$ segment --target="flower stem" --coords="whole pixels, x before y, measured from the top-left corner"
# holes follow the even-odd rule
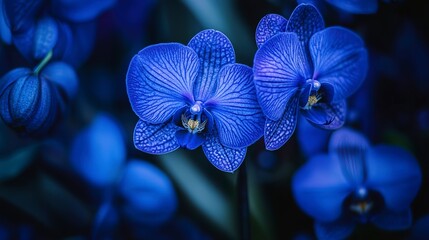
[[[52,51],[51,49],[42,60],[34,69],[34,72],[37,76],[38,74],[43,67],[49,62],[52,57],[53,54]]]
[[[247,177],[247,173],[246,162],[244,161],[239,169],[238,176],[238,183],[237,181],[238,189],[238,206],[239,210],[240,232],[240,239],[243,240],[249,240],[251,239],[250,228],[250,218],[249,207],[248,194]]]

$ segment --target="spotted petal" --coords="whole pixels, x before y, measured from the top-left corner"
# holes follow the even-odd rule
[[[297,203],[303,211],[317,220],[323,222],[328,222],[337,220],[341,216],[342,210],[343,202],[348,195],[354,190],[342,173],[342,168],[340,162],[336,159],[326,154],[324,155],[318,155],[312,158],[301,168],[297,171],[292,181],[292,187],[294,196]]]
[[[274,121],[267,118],[265,124],[264,135],[265,145],[267,150],[276,150],[283,146],[287,142],[294,132],[296,127],[298,110],[298,103],[299,97],[293,97],[289,102],[285,110],[283,115],[280,120]]]
[[[262,45],[264,43],[269,39],[275,35],[280,32],[284,32],[286,27],[287,21],[283,16],[276,14],[268,14],[261,19],[258,24],[255,35],[257,47],[260,48]]]
[[[227,147],[221,144],[220,140],[217,135],[215,131],[211,132],[213,133],[208,134],[206,140],[202,146],[204,152],[209,161],[218,169],[222,171],[231,173],[235,171],[240,166],[243,161],[245,157],[247,148],[242,148],[236,149]]]
[[[131,60],[126,78],[126,82],[129,99],[134,112],[143,120],[150,123],[157,124],[165,122],[180,108],[186,105],[186,101],[192,99],[192,85],[197,76],[198,66],[198,57],[192,49],[177,43],[170,43],[168,44],[159,44],[150,46],[143,49]]]
[[[134,144],[136,148],[144,152],[152,154],[162,154],[171,152],[175,150],[180,147],[180,146],[175,136],[176,131],[179,129],[177,126],[172,123],[152,124],[146,122],[142,120],[139,120],[136,125],[134,132]]]
[[[297,92],[299,87],[310,75],[308,65],[306,64],[303,50],[299,43],[297,35],[293,33],[280,33],[267,41],[256,53],[254,60],[254,80],[259,102],[264,113],[267,117],[274,121],[279,120],[283,114],[287,104],[292,96]]]
[[[359,133],[347,128],[343,128],[333,133],[330,140],[329,145],[329,152],[340,161],[343,169],[344,176],[352,183],[356,186],[360,186],[365,182],[367,173],[366,170],[367,151],[369,147],[369,143],[365,137]]]
[[[212,114],[218,130],[220,142],[226,146],[236,148],[246,147],[252,144],[262,136],[263,132],[264,116],[259,106],[256,95],[256,91],[253,82],[253,76],[252,69],[247,66],[239,64],[231,64],[223,67],[219,74],[219,80],[218,87],[214,96],[206,104]]]
[[[368,188],[371,188],[380,192],[384,198],[387,209],[398,212],[407,209],[416,195],[420,187],[422,178],[421,171],[416,159],[408,152],[398,147],[383,145],[379,145],[368,150],[368,159],[367,163],[368,167],[367,182]]]
[[[330,83],[334,88],[334,96],[333,101],[339,101],[349,96],[356,91],[366,77],[368,66],[368,56],[362,40],[358,35],[342,27],[329,27],[313,35],[310,41],[310,51],[314,65],[314,74],[313,79],[317,79],[320,83]]]
[[[326,103],[321,103],[314,105],[311,109],[307,110],[301,110],[301,114],[312,124],[317,127],[324,129],[331,130],[337,129],[343,126],[345,122],[346,118],[346,109],[347,111],[346,100],[341,101],[328,104]]]
[[[212,97],[218,86],[218,75],[222,67],[227,64],[235,62],[235,53],[231,42],[224,34],[215,30],[209,29],[200,32],[191,39],[188,45],[191,48],[197,53],[200,63],[198,76],[194,85],[194,92],[195,100],[199,100],[203,102],[211,97]]]
[[[377,0],[364,0],[366,1],[358,0],[325,0],[329,3],[343,10],[351,13],[360,14],[369,14],[374,13],[378,10],[378,5]]]

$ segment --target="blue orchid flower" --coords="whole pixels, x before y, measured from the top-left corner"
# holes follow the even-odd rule
[[[10,71],[0,79],[0,116],[7,125],[18,132],[30,135],[40,135],[49,132],[57,121],[66,113],[66,104],[73,98],[77,91],[78,79],[76,74],[72,67],[63,62],[52,62],[45,65],[47,61],[43,61],[33,70],[26,68],[18,68]]]
[[[299,111],[312,125],[330,130],[339,128],[344,124],[346,112],[346,98],[359,88],[365,77],[368,66],[367,53],[361,38],[353,32],[341,27],[331,27],[324,29],[324,20],[313,5],[301,4],[293,11],[289,21],[279,15],[273,14],[266,15],[259,23],[256,32],[256,41],[259,48],[256,53],[254,60],[254,78],[258,99],[263,112],[267,118],[264,133],[265,142],[267,150],[276,150],[286,143],[295,130]]]
[[[148,162],[133,159],[128,162],[123,171],[122,177],[119,184],[119,191],[124,202],[122,209],[123,212],[131,222],[153,227],[159,226],[170,220],[174,214],[177,208],[177,197],[173,186],[168,176],[155,166]]]
[[[99,187],[108,187],[113,185],[120,177],[120,171],[125,163],[126,157],[126,148],[120,126],[111,116],[104,113],[100,113],[96,117],[88,127],[78,133],[73,142],[70,155],[70,163],[79,174],[81,176],[88,182],[94,186]]]
[[[113,0],[82,1],[54,0],[51,1],[43,0],[21,1],[9,0],[0,0],[0,5],[2,9],[0,12],[1,39],[8,44],[14,44],[21,54],[29,61],[37,61],[44,58],[52,50],[54,60],[60,60],[72,65],[76,66],[83,62],[89,55],[92,49],[93,43],[95,39],[95,24],[93,20],[102,12],[113,5],[117,1]]]
[[[232,172],[238,168],[244,159],[246,152],[246,147],[252,144],[262,136],[264,118],[257,101],[252,75],[252,69],[245,65],[235,63],[235,54],[231,43],[225,35],[215,30],[204,30],[193,37],[187,46],[177,43],[166,43],[149,46],[142,50],[131,60],[126,78],[127,91],[132,108],[140,119],[137,124],[134,133],[134,143],[136,148],[144,152],[155,154],[164,154],[175,150],[180,147],[192,149],[202,146],[204,152],[210,162],[221,171]]]
[[[315,231],[319,239],[342,239],[351,234],[357,223],[371,223],[384,230],[402,230],[410,227],[412,221],[410,206],[420,187],[422,178],[420,168],[416,160],[410,153],[399,147],[386,145],[371,146],[363,135],[352,130],[346,128],[334,132],[330,140],[328,154],[320,154],[313,157],[300,169],[296,173],[292,181],[293,194],[296,201],[303,211],[315,219]]]

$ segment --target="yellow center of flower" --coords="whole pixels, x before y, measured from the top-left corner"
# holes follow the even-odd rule
[[[201,122],[197,119],[187,119],[187,117],[183,113],[181,118],[183,126],[191,133],[198,133],[204,130],[207,120]]]
[[[359,202],[350,206],[350,210],[355,212],[359,214],[363,214],[368,213],[371,209],[373,205],[373,203],[372,202],[362,201],[363,202]]]

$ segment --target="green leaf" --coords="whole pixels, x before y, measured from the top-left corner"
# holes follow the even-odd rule
[[[30,146],[20,149],[12,153],[7,156],[0,157],[0,182],[12,179],[16,177],[31,163],[34,158],[34,156],[37,152],[38,144],[35,144]]]

